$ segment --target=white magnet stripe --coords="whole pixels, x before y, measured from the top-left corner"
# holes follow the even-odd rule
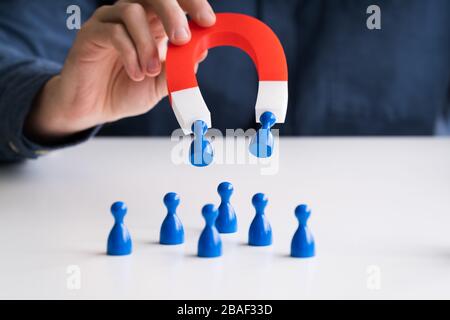
[[[211,125],[211,118],[210,113],[202,97],[199,87],[195,87],[172,92],[171,96],[173,109],[177,119],[184,133],[188,134],[192,133],[191,127],[193,122],[197,120],[203,120],[210,129]],[[269,111],[274,114],[278,123],[284,123],[286,117],[288,98],[288,85],[287,81],[260,81],[255,109],[256,122],[260,122],[259,119],[264,112]]]
[[[271,112],[275,115],[277,123],[284,123],[286,117],[288,101],[288,85],[287,81],[259,81],[259,85],[255,109],[256,120],[259,124],[259,119],[262,114],[267,111]]]
[[[199,89],[199,87],[195,87],[176,91],[171,93],[172,106],[177,119],[184,133],[188,134],[192,133],[191,127],[194,121],[201,120],[205,122],[210,129],[211,125],[211,118],[210,113],[206,105]]]

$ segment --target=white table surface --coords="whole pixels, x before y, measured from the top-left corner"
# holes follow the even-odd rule
[[[259,164],[213,165],[204,169],[174,164],[170,156],[175,143],[167,139],[123,139],[97,139],[78,147],[56,152],[39,160],[0,168],[0,298],[69,298],[236,299],[372,298],[450,298],[450,139],[424,138],[284,138],[279,144],[279,172],[273,175],[262,175]],[[200,211],[205,202],[218,203],[217,184],[226,180],[232,182],[235,189],[232,201],[238,216],[239,230],[237,234],[223,236],[224,255],[217,259],[196,258],[197,239],[204,223]],[[126,201],[129,210],[125,220],[132,237],[134,250],[131,256],[111,257],[105,254],[106,240],[113,221],[108,207],[116,200]],[[310,224],[316,240],[317,256],[312,259],[296,259],[288,257],[291,238],[297,225],[293,210],[298,203],[307,203],[313,211]],[[161,199],[169,190],[179,193],[181,202],[178,213],[185,227],[186,241],[184,245],[172,247],[157,244],[160,225],[166,213]],[[265,192],[270,200],[265,213],[272,223],[274,242],[272,247],[254,248],[246,245],[248,227],[254,214],[250,199],[255,192]],[[72,265],[80,272],[80,289],[68,286],[73,280]]]

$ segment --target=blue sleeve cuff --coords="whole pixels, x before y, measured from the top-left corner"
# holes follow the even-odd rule
[[[60,144],[45,146],[34,142],[23,135],[23,125],[35,98],[47,81],[52,77],[60,72],[61,66],[50,61],[39,59],[24,61],[9,66],[0,79],[0,160],[7,161],[11,161],[37,157],[45,154],[55,149],[66,147],[80,143],[88,139],[97,133],[101,126],[96,127],[74,135],[68,138]]]
[[[62,141],[56,144],[46,145],[39,144],[34,142],[22,134],[21,142],[22,150],[18,149],[19,153],[24,152],[28,155],[28,158],[36,158],[40,156],[45,155],[52,151],[63,148],[74,146],[84,142],[96,135],[102,126],[101,125],[94,127],[70,136]]]

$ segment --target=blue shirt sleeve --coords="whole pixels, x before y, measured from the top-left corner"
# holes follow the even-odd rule
[[[51,150],[79,143],[89,138],[97,132],[98,127],[70,137],[60,145],[44,146],[33,142],[23,135],[23,125],[35,98],[47,81],[60,72],[66,54],[75,35],[71,37],[65,27],[65,7],[60,2],[57,19],[48,19],[46,15],[55,13],[55,1],[38,1],[39,5],[33,8],[33,3],[29,1],[0,1],[0,8],[0,146],[0,162],[13,161],[37,157],[46,153]]]

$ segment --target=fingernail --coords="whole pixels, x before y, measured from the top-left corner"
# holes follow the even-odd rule
[[[176,29],[173,35],[174,40],[179,41],[185,41],[189,39],[189,34],[186,28],[182,27],[177,29]]]
[[[204,22],[211,23],[213,23],[215,21],[215,17],[214,13],[210,10],[203,10],[199,15],[198,19]]]
[[[134,75],[136,79],[134,80],[142,80],[143,76],[143,74],[140,68],[137,68],[136,70],[135,68]]]
[[[160,62],[159,58],[153,57],[149,62],[147,67],[147,71],[149,74],[153,74],[158,72],[160,69]]]

